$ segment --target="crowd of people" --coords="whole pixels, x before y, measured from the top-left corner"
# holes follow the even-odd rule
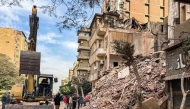
[[[86,103],[89,102],[90,104],[90,97],[86,96],[84,99],[82,96],[78,96],[75,94],[74,94],[70,96],[60,96],[59,92],[58,95],[57,93],[54,99],[55,109],[59,109],[60,105],[60,102],[63,101],[64,103],[64,109],[74,109],[78,108],[78,109],[82,106],[86,106]],[[78,107],[77,105],[78,103]]]
[[[2,105],[2,109],[5,109],[5,105],[10,103],[10,93],[9,92],[5,92],[4,94],[3,92],[1,99]]]

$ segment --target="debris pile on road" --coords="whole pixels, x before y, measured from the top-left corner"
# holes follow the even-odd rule
[[[97,108],[100,109],[137,109],[136,107],[137,101],[136,103],[137,92],[136,94],[137,86],[137,81],[135,76],[133,72],[133,68],[129,66],[129,74],[123,78],[119,78],[118,74],[127,67],[123,66],[113,68],[110,72],[109,74],[104,76],[99,79],[95,86],[95,89],[87,95],[91,97],[91,103],[81,109]],[[142,103],[143,109],[164,109],[166,106],[167,97],[164,91],[165,85],[164,77],[166,72],[165,66],[166,66],[164,57],[164,53],[158,53],[153,55],[144,57],[138,58],[139,61],[137,65],[139,74],[141,79],[141,89]],[[162,56],[157,56],[157,55],[161,55]],[[125,73],[127,73],[126,71],[125,69]]]

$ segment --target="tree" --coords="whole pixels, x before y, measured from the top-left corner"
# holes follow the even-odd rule
[[[0,53],[0,89],[5,89],[10,90],[12,86],[16,83],[23,83],[21,82],[25,79],[24,78],[23,76],[20,77],[18,72],[18,68],[11,62],[9,57],[4,54]]]
[[[135,51],[134,50],[134,45],[133,45],[130,43],[126,41],[122,40],[115,40],[111,43],[113,44],[112,46],[114,50],[115,50],[117,54],[121,55],[122,57],[125,61],[125,65],[130,66],[134,67],[133,68],[134,73],[136,77],[138,85],[137,92],[137,97],[138,107],[141,109],[142,105],[141,98],[141,80],[137,69],[137,65],[136,65],[134,56],[133,56]]]
[[[69,81],[68,84],[64,85],[65,86],[60,86],[60,90],[59,88],[60,92],[61,93],[64,95],[71,95],[75,92],[75,88],[71,85],[71,81]]]
[[[72,78],[72,84],[74,84],[77,92],[77,95],[79,95],[78,91],[79,92],[78,90],[79,88],[82,95],[83,98],[84,96],[84,94],[82,84],[82,80],[81,82],[80,78],[78,78],[74,76]]]
[[[84,95],[85,95],[90,92],[92,91],[92,85],[89,81],[85,80],[82,82],[83,92],[84,90]]]
[[[183,72],[181,78],[181,88],[183,96],[180,107],[180,109],[183,109],[185,104],[187,94],[189,91],[190,90],[185,91],[184,88],[184,76],[185,74],[188,70],[190,66],[190,56],[189,58],[190,52],[189,54],[190,46],[190,39],[187,39],[187,40],[183,42],[182,46],[183,54],[183,61],[182,59],[183,63],[184,65],[185,63],[185,68],[182,69]]]
[[[96,6],[100,6],[102,0],[71,0],[73,1],[67,0],[49,0],[50,2],[50,4],[48,5],[39,6],[38,8],[44,9],[43,10],[44,13],[48,13],[51,16],[53,16],[61,18],[62,21],[57,23],[57,25],[56,25],[60,30],[65,29],[78,28],[81,26],[87,25],[88,22],[92,17],[94,13],[94,9]],[[17,6],[22,7],[21,2],[25,2],[29,0],[2,0],[0,2],[1,7],[2,6]],[[56,9],[59,7],[64,7],[66,11],[63,11],[63,15],[59,16],[56,15]],[[34,2],[36,0],[30,0],[30,1]],[[88,14],[91,13],[90,15]]]

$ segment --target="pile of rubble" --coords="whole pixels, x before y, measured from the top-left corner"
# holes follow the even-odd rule
[[[88,109],[92,108],[103,109],[136,109],[137,101],[136,102],[137,94],[136,92],[137,88],[137,81],[135,76],[133,72],[133,68],[129,66],[129,71],[130,71],[129,75],[118,79],[118,73],[122,71],[122,70],[127,67],[123,66],[119,66],[121,67],[116,67],[111,70],[109,74],[104,76],[97,81],[95,88],[89,95],[91,98],[91,103],[81,109]],[[137,65],[139,74],[141,79],[141,87],[142,103],[143,109],[165,109],[167,97],[164,91],[165,86],[165,82],[163,79],[165,75],[166,71],[165,67],[166,65],[164,59],[160,58],[156,58],[152,55],[153,56],[145,57],[141,57],[140,61]]]

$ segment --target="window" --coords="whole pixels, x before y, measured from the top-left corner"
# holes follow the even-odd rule
[[[160,17],[164,17],[164,7],[160,7]]]
[[[130,2],[128,1],[127,0],[124,4],[124,8],[126,11],[130,11]]]
[[[106,50],[108,45],[108,40],[109,39],[105,38],[105,42],[106,46],[105,44]]]
[[[149,15],[149,5],[145,5],[145,15]]]
[[[161,32],[164,32],[164,25],[161,25]]]
[[[118,62],[113,62],[114,67],[118,66]]]
[[[88,52],[88,56],[92,55],[90,54],[92,53]]]
[[[160,0],[160,6],[164,6],[164,0]]]
[[[9,43],[9,41],[6,41],[6,43]]]
[[[182,8],[181,13],[181,18],[182,16],[181,20],[183,23],[186,19],[186,9],[185,4]]]
[[[99,48],[101,48],[101,45],[102,41],[100,39],[99,41]]]

